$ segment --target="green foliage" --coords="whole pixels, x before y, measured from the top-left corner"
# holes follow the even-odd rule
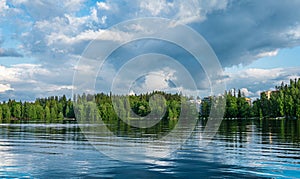
[[[36,112],[37,120],[44,121],[45,117],[45,112],[44,108],[40,105],[36,105]]]
[[[3,118],[2,115],[3,115],[2,111],[2,107],[0,105],[0,122]]]
[[[65,96],[62,97],[54,96],[47,98],[37,99],[33,102],[17,102],[14,100],[9,100],[7,103],[3,102],[0,106],[0,120],[6,120],[4,121],[13,120],[21,120],[19,119],[28,120],[45,121],[50,122],[56,120],[63,120],[65,117],[70,118],[74,118],[73,104],[70,98],[68,102]]]
[[[266,93],[261,93],[261,97],[253,102],[253,104],[251,107],[246,101],[246,99],[243,94],[242,94],[239,89],[237,97],[235,92],[225,92],[226,102],[225,118],[247,118],[251,117],[266,118],[274,118],[279,117],[292,118],[296,118],[300,119],[300,79],[294,79],[296,80],[291,80],[289,85],[282,83],[280,87],[276,87],[276,90],[272,91],[268,97]],[[210,100],[206,100],[202,102],[201,113],[202,117],[207,117],[209,113],[210,107]]]
[[[74,95],[73,99],[76,100],[76,107],[74,107],[73,102],[65,96],[60,97],[56,96],[45,98],[37,99],[33,102],[18,102],[11,100],[0,104],[0,119],[5,121],[22,119],[29,120],[48,121],[46,122],[56,121],[60,121],[66,118],[75,118],[75,111],[77,119],[87,119],[91,121],[103,120],[106,121],[113,121],[119,123],[121,118],[132,119],[137,118],[132,115],[134,113],[141,117],[146,116],[151,113],[151,108],[155,106],[156,110],[152,112],[158,114],[164,114],[163,120],[177,120],[180,115],[188,116],[181,113],[183,107],[188,105],[182,103],[183,96],[179,94],[169,94],[162,92],[156,91],[151,93],[136,95],[115,96],[111,94],[107,94],[101,93],[93,95],[89,94],[78,95]],[[245,97],[240,90],[231,92],[225,92],[226,101],[225,118],[246,118],[255,117],[264,118],[273,117],[300,118],[300,80],[290,80],[289,85],[283,83],[272,92],[269,98],[265,93],[261,93],[261,98],[254,101],[252,105],[247,102]],[[202,100],[200,111],[200,116],[204,117],[208,117],[210,112],[212,97],[207,97]],[[149,104],[150,98],[154,95],[161,95],[165,97],[166,112],[163,104],[156,100]],[[119,100],[115,103],[117,106],[113,106],[112,99]],[[114,110],[116,108],[120,110]],[[127,98],[128,100],[123,99]]]
[[[22,118],[21,117],[21,104],[19,103],[14,102],[12,106],[12,116],[18,119]]]
[[[177,94],[167,94],[163,92],[157,92],[144,94],[127,96],[127,95],[122,96],[112,95],[113,94],[108,95],[101,93],[93,96],[84,94],[80,96],[76,95],[76,100],[75,111],[77,119],[81,119],[87,121],[91,120],[94,121],[101,119],[105,121],[118,121],[121,119],[136,119],[137,114],[139,117],[147,116],[151,112],[151,108],[149,102],[151,97],[157,94],[164,96],[167,108],[165,112],[164,110],[163,104],[157,100],[152,100],[152,105],[156,110],[152,111],[153,116],[158,116],[158,114],[165,114],[163,117],[164,120],[171,119],[178,119],[180,112],[180,105],[181,97]],[[66,111],[70,110],[67,107]],[[114,103],[111,102],[114,101]]]
[[[51,121],[51,117],[50,110],[48,106],[46,106],[45,109],[45,119],[48,123],[49,122]]]
[[[231,94],[233,93],[228,93],[226,96],[226,104],[225,117],[228,118],[233,118],[237,117],[238,113],[238,108],[237,99],[236,97]]]
[[[261,99],[256,100],[258,101],[256,102],[261,104],[257,107],[262,111],[262,117],[275,117],[296,118],[300,119],[300,107],[299,109],[300,103],[300,79],[296,79],[294,80],[290,80],[290,84],[289,85],[282,83],[281,86],[275,88],[277,89],[271,93],[270,99],[268,99],[266,95],[262,92]]]
[[[58,117],[59,120],[63,120],[64,118],[63,113],[61,112],[59,112]]]
[[[11,114],[9,106],[5,103],[3,104],[2,105],[2,118],[6,120],[10,120],[11,118]]]

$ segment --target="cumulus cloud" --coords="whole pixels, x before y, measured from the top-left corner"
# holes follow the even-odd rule
[[[299,7],[299,2],[293,1],[284,4],[272,1],[247,1],[241,2],[233,1],[229,2],[225,0],[219,1],[202,1],[198,0],[186,1],[175,0],[171,1],[163,0],[145,1],[129,0],[117,1],[109,0],[101,2],[96,2],[95,6],[85,10],[90,12],[83,16],[76,16],[74,13],[82,10],[84,2],[80,0],[72,1],[65,1],[62,4],[50,1],[31,2],[27,1],[12,1],[16,7],[24,6],[31,11],[27,11],[30,15],[37,11],[41,14],[38,18],[34,18],[34,22],[30,32],[24,32],[21,38],[29,52],[47,54],[51,57],[56,57],[63,58],[65,54],[73,53],[80,54],[84,48],[88,43],[76,43],[80,41],[88,41],[98,36],[108,27],[124,20],[143,17],[164,17],[176,20],[180,23],[184,23],[190,25],[204,36],[212,46],[224,67],[228,67],[239,64],[248,64],[258,58],[276,55],[279,49],[284,48],[291,47],[299,45],[299,19],[300,14],[296,7]],[[265,10],[263,4],[267,4],[270,10]],[[51,10],[51,15],[46,11],[46,7]],[[112,33],[111,37],[115,37]]]
[[[152,73],[148,74],[145,78],[145,84],[144,82],[145,87],[148,91],[161,90],[167,89],[170,88],[169,84],[170,78],[174,75],[172,74],[166,74],[162,71],[158,73]]]
[[[111,25],[118,23],[122,21],[134,18],[151,17],[160,17],[172,19],[176,20],[180,23],[186,24],[194,22],[200,22],[206,19],[207,15],[214,11],[218,10],[222,10],[226,8],[228,4],[228,0],[211,1],[207,0],[192,0],[188,1],[176,0],[168,1],[170,0],[145,0],[141,1],[137,0],[121,0],[123,1],[105,0],[107,1],[97,3],[98,8],[103,11],[103,12],[99,13],[100,16],[104,14],[104,11],[108,18],[108,24]]]
[[[279,50],[277,49],[273,50],[275,51],[269,51],[268,53],[268,51],[260,53],[257,55],[255,56],[258,58],[269,57],[276,56],[277,55]]]
[[[102,10],[110,10],[110,7],[107,3],[103,2],[97,2],[96,4],[99,9]]]
[[[166,13],[170,11],[170,7],[171,8],[173,7],[173,3],[168,2],[164,0],[144,0],[146,1],[141,1],[140,4],[141,11],[145,10],[146,11],[150,12],[151,15],[156,16],[164,12]]]
[[[274,89],[275,86],[280,86],[282,82],[286,84],[288,84],[291,78],[292,79],[296,79],[300,77],[300,72],[299,68],[295,67],[291,67],[289,68],[282,68],[264,69],[254,68],[243,70],[239,70],[232,72],[226,72],[227,76],[229,77],[225,79],[227,83],[227,86],[230,90],[230,88],[234,88],[241,89],[242,92],[244,92],[246,96],[254,98],[259,97],[261,91],[267,90]]]
[[[10,84],[0,84],[0,93],[2,93],[10,90],[14,90],[15,89],[11,88]]]
[[[0,12],[1,14],[3,10],[4,11],[9,8],[6,3],[6,0],[0,0]],[[0,14],[0,16],[1,16],[1,15]]]
[[[46,0],[13,0],[9,1],[0,0],[0,21],[2,31],[7,41],[13,40],[15,44],[22,46],[22,54],[36,59],[39,65],[29,67],[25,65],[6,67],[0,66],[5,71],[0,71],[0,84],[10,84],[14,90],[13,94],[26,95],[15,91],[20,90],[30,93],[29,86],[35,84],[35,92],[39,95],[42,88],[48,89],[52,92],[59,90],[70,90],[74,61],[78,60],[81,54],[92,39],[120,42],[130,37],[129,31],[144,31],[143,27],[137,26],[128,27],[127,31],[112,31],[107,28],[120,22],[134,18],[153,17],[169,18],[190,26],[204,37],[212,47],[224,68],[240,64],[246,65],[259,58],[277,55],[280,49],[300,46],[300,13],[298,9],[300,1],[279,2],[271,0],[262,1],[256,0],[252,1],[222,0],[192,0],[188,1],[176,0],[124,0],[120,1],[108,0],[87,4],[85,0],[50,1]],[[251,84],[245,91],[250,95],[254,95],[262,85],[272,86],[279,81],[300,75],[295,68],[287,72],[283,69],[250,69],[243,72],[239,71],[233,74],[228,74],[228,85],[239,88],[245,88]],[[204,72],[198,66],[191,63],[191,57],[169,44],[149,42],[145,43],[135,44],[136,48],[126,50],[135,50],[129,55],[137,55],[145,49],[158,53],[165,54],[178,58],[190,71],[193,75],[202,77]],[[0,56],[7,56],[23,57],[15,48],[0,48]],[[119,61],[111,62],[107,71],[114,72],[118,67]],[[207,85],[207,79],[199,81],[198,87]],[[185,38],[185,34],[172,34],[178,38]],[[21,82],[29,84],[25,87],[21,87]],[[152,75],[147,79],[155,79]],[[166,84],[151,84],[162,86]]]
[[[8,49],[0,48],[0,57],[23,57],[23,55],[18,52],[14,49],[10,48]]]
[[[223,66],[227,67],[239,64],[247,65],[258,58],[266,55],[270,55],[269,52],[274,52],[278,49],[294,47],[300,45],[300,39],[297,35],[297,31],[300,18],[300,14],[297,7],[300,7],[300,1],[289,1],[289,3],[276,2],[271,0],[263,1],[253,0],[255,1],[246,1],[240,2],[236,1],[232,1],[228,7],[223,12],[212,12],[207,16],[207,20],[200,24],[193,24],[191,25],[206,38],[218,56]],[[267,9],[263,7],[268,7]]]
[[[65,94],[71,97],[71,92],[73,88],[72,83],[73,70],[68,67],[57,67],[57,70],[50,70],[46,67],[39,64],[17,64],[10,67],[0,66],[0,92],[3,92],[0,95],[0,100],[7,100],[11,98],[19,100],[32,100],[37,97],[42,97],[54,95]]]
[[[173,91],[176,91],[177,87],[174,83],[175,81],[175,84],[177,80],[176,78],[175,71],[171,69],[166,69],[166,68],[163,70],[156,71],[149,73],[148,73],[141,77],[136,81],[133,84],[133,86],[131,86],[132,91],[133,91],[138,94],[141,93],[156,91],[169,91],[173,89]]]
[[[246,88],[241,88],[240,90],[242,91],[240,92],[246,96],[253,96],[253,93]]]
[[[14,48],[5,48],[1,47],[2,46],[3,46],[4,41],[5,41],[3,37],[2,38],[1,30],[0,28],[0,58],[1,57],[22,57],[24,56],[20,53]]]
[[[82,7],[85,0],[67,0],[63,1],[55,0],[48,1],[50,0],[12,0],[11,3],[14,6],[18,8],[24,7],[26,11],[26,13],[36,21],[44,20],[47,19],[51,19],[55,17],[62,16],[65,14],[73,13],[78,11]]]
[[[67,1],[62,2],[54,1],[32,1],[24,0],[20,1],[14,0],[10,2],[15,8],[19,8],[22,16],[25,15],[32,17],[30,31],[25,31],[20,38],[26,49],[34,54],[41,53],[44,59],[46,54],[51,58],[55,57],[58,58],[69,59],[65,55],[71,53],[80,54],[88,43],[75,43],[81,40],[89,41],[93,37],[97,37],[98,33],[103,31],[108,27],[127,19],[146,17],[161,17],[170,18],[176,20],[180,23],[184,23],[190,25],[204,36],[212,46],[224,67],[240,64],[248,64],[258,58],[276,55],[279,49],[297,46],[300,42],[299,29],[300,13],[298,13],[299,1],[292,1],[283,4],[278,2],[270,1],[245,1],[241,2],[224,0],[219,1],[194,0],[190,1],[172,0],[174,1],[162,0],[143,1],[131,0],[115,1],[109,0],[98,2],[92,7],[85,7],[83,0]],[[88,13],[78,17],[75,13],[83,10]],[[267,3],[268,10],[263,9]],[[17,26],[28,23],[18,23]],[[69,42],[67,47],[64,42]],[[25,6],[25,10],[21,8]]]

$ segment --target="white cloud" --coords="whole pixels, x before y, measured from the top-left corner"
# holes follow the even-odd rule
[[[165,0],[144,0],[140,2],[140,5],[141,11],[145,10],[150,12],[152,14],[150,15],[156,16],[162,13],[162,12],[166,12],[165,13],[169,11],[169,8],[173,6],[173,4],[168,2]]]
[[[281,68],[267,69],[249,68],[251,69],[248,69],[239,73],[239,74],[241,78],[245,78],[258,79],[262,81],[265,81],[269,79],[273,79],[277,77],[278,77],[284,73],[284,69]]]
[[[72,89],[73,89],[72,85],[73,70],[68,66],[64,66],[58,67],[50,70],[47,66],[43,66],[39,64],[17,64],[10,67],[0,66],[0,90],[2,93],[0,96],[0,100],[6,100],[9,98],[13,98],[17,100],[32,100],[38,97],[45,97],[53,95],[63,94],[70,95]]]
[[[107,16],[102,16],[101,18],[101,22],[102,24],[106,24]]]
[[[6,0],[0,0],[0,17],[2,13],[2,12],[9,8],[6,3]]]
[[[43,90],[47,92],[55,92],[63,90],[70,90],[74,89],[72,85],[63,85],[47,84],[42,84],[40,85],[35,87],[34,90],[35,91],[41,91]]]
[[[240,89],[244,92],[246,96],[254,98],[255,97],[259,97],[260,92],[263,91],[267,90],[274,89],[275,86],[279,86],[283,82],[288,85],[290,79],[300,78],[300,71],[298,67],[292,67],[288,68],[284,68],[262,69],[254,68],[243,70],[239,70],[228,72],[228,70],[224,72],[229,76],[225,79],[226,81],[228,89],[233,88]]]
[[[98,29],[93,28],[94,24],[105,23],[105,18],[99,20],[97,14],[97,10],[94,8],[90,8],[90,13],[85,16],[79,17],[76,16],[72,13],[66,13],[61,16],[57,16],[49,19],[42,19],[34,22],[29,31],[25,31],[20,35],[20,39],[22,42],[23,49],[28,52],[29,55],[34,57],[43,62],[41,63],[52,63],[52,65],[59,61],[64,61],[65,62],[72,58],[73,55],[77,55],[81,53],[85,48],[88,42],[87,41],[94,39],[97,32],[98,34]],[[76,43],[81,43],[82,41],[86,41],[86,43],[78,44]]]
[[[49,1],[45,0],[13,0],[9,1],[0,0],[0,12],[6,17],[0,19],[2,29],[6,26],[8,21],[14,32],[2,35],[9,39],[14,39],[30,57],[36,58],[41,65],[23,65],[7,67],[0,66],[0,84],[12,84],[14,89],[30,91],[28,86],[20,87],[26,83],[35,86],[36,92],[41,94],[37,87],[53,89],[49,91],[69,89],[70,80],[72,76],[71,69],[67,69],[61,65],[76,59],[74,56],[80,55],[88,42],[95,39],[107,40],[121,42],[131,37],[131,33],[107,30],[107,27],[132,18],[153,17],[162,17],[176,20],[180,23],[188,24],[204,36],[212,46],[224,67],[240,64],[246,64],[258,58],[277,55],[278,51],[282,48],[297,46],[300,44],[299,8],[299,2],[293,1],[284,4],[273,1],[265,1],[239,2],[224,0],[192,0],[188,1],[178,0],[146,0],[142,1],[134,0],[128,0],[118,1],[108,0],[96,3],[94,7],[87,7],[84,0]],[[299,76],[299,72],[295,69],[250,69],[229,74],[228,82],[233,86],[239,88],[247,88],[249,95],[254,95],[258,88],[268,88],[282,80]],[[148,86],[165,87],[166,83],[159,80],[157,76],[148,76],[146,79]],[[133,25],[128,31],[144,31],[143,27]],[[163,49],[166,47],[156,43],[155,47],[147,46],[151,48]],[[265,11],[264,4],[269,4],[271,11]],[[184,34],[175,34],[177,38],[185,38]],[[0,47],[0,54],[4,54],[5,49]],[[14,9],[18,14],[11,13],[9,9]],[[7,2],[13,6],[8,7]],[[61,71],[53,69],[64,69]]]
[[[260,53],[257,55],[255,56],[258,58],[268,57],[277,56],[279,50],[277,49],[276,49],[272,51],[268,51]]]
[[[23,55],[16,51],[18,50],[10,48],[9,49],[5,49],[0,47],[0,57],[22,57]]]
[[[110,7],[107,3],[103,2],[97,2],[96,4],[99,9],[102,10],[109,10],[110,8]]]
[[[81,42],[83,41],[102,40],[106,40],[122,42],[128,40],[132,35],[129,34],[129,33],[118,31],[104,30],[100,29],[96,31],[91,30],[87,30],[75,36],[68,36],[63,34],[57,33],[53,33],[47,36],[47,41],[48,45],[71,45],[71,46]]]
[[[176,16],[175,15],[175,19],[179,21],[178,23],[186,24],[199,21],[203,21],[205,18],[206,14],[204,13],[202,14],[201,8],[198,1],[192,1],[192,3],[188,1],[183,1],[183,2],[179,4],[179,10]]]
[[[36,20],[36,21],[54,18],[55,17],[63,16],[64,14],[68,14],[73,13],[80,10],[84,4],[85,0],[66,0],[62,1],[58,0],[50,0],[52,1],[46,0],[12,0],[11,3],[17,8],[23,9],[21,8],[24,7],[26,8],[26,13],[28,13],[30,17]]]
[[[90,15],[91,20],[95,22],[98,22],[97,12],[96,8],[91,8]]]
[[[145,1],[141,1],[140,6],[141,12],[148,11],[153,16],[167,16],[172,19],[177,20],[178,23],[187,24],[202,21],[206,19],[207,14],[208,14],[213,11],[218,10],[224,9],[227,7],[228,1],[226,0],[213,1],[199,0],[188,0],[190,1],[175,0],[172,2],[165,0],[147,0]]]
[[[107,27],[128,19],[144,17],[163,17],[176,20],[180,23],[191,24],[210,42],[221,60],[223,65],[228,66],[244,63],[266,56],[276,55],[276,50],[285,47],[295,46],[299,37],[298,17],[293,8],[298,6],[296,2],[292,2],[282,5],[275,2],[268,2],[273,9],[272,11],[266,11],[259,8],[263,6],[256,4],[264,2],[251,2],[253,8],[248,8],[247,3],[237,3],[226,0],[192,0],[188,1],[176,0],[171,1],[165,0],[146,0],[142,1],[134,0],[128,0],[118,1],[108,0],[101,2],[96,2],[95,6],[87,7],[84,4],[85,0],[68,0],[61,2],[57,0],[50,1],[44,0],[35,0],[31,1],[25,0],[12,0],[10,3],[24,13],[14,17],[18,20],[14,27],[23,26],[32,23],[34,27],[30,26],[22,29],[33,29],[22,34],[28,34],[20,40],[25,43],[24,48],[33,53],[39,52],[43,53],[47,52],[50,57],[70,53],[80,54],[81,46],[72,47],[59,45],[60,38],[63,40],[75,41],[87,32],[93,34]],[[91,13],[83,16],[75,15],[84,8]],[[274,14],[282,12],[279,20],[270,19]],[[272,26],[269,27],[267,22],[272,20]],[[5,1],[1,0],[2,7]],[[20,16],[29,17],[21,19]],[[57,36],[57,43],[53,43],[55,40]],[[284,35],[279,38],[280,34],[286,34]],[[58,48],[62,50],[51,50]],[[204,24],[196,22],[206,22]],[[24,6],[26,11],[22,10]],[[26,19],[30,21],[23,22]]]
[[[292,37],[294,39],[299,39],[300,37],[300,25],[298,25],[291,27],[290,30],[289,30],[285,33],[282,35],[285,37]]]
[[[13,65],[10,67],[0,66],[0,82],[23,82],[25,81],[29,83],[34,83],[37,81],[33,78],[37,75],[48,75],[52,74],[46,69],[44,67],[43,69],[41,65],[33,64],[16,64],[18,65]]]
[[[253,93],[246,88],[242,88],[240,89],[242,94],[244,94],[247,98],[249,96],[253,96]]]
[[[15,89],[11,88],[10,84],[0,84],[0,93],[2,93],[10,90],[14,90]]]
[[[152,73],[147,74],[145,77],[145,81],[143,85],[144,91],[149,91],[162,90],[162,91],[170,88],[169,83],[169,79],[170,81],[173,77],[174,79],[174,72],[170,71],[171,70],[168,70],[164,71],[160,71]]]
[[[14,81],[18,81],[19,79],[17,74],[16,74],[17,72],[12,68],[8,68],[4,66],[0,66],[0,82]]]

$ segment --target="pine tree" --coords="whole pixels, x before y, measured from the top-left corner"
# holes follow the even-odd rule
[[[45,118],[47,122],[50,122],[51,121],[51,117],[50,110],[48,106],[46,106],[45,109]]]

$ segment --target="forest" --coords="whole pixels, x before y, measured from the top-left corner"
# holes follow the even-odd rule
[[[44,122],[55,122],[67,119],[84,118],[94,120],[118,120],[120,116],[127,118],[131,118],[130,114],[127,109],[131,108],[133,112],[140,116],[147,116],[151,111],[149,100],[154,94],[158,94],[164,96],[166,104],[166,110],[162,118],[165,120],[177,120],[181,114],[181,108],[184,106],[181,102],[191,100],[179,94],[170,94],[163,92],[155,91],[155,92],[137,95],[124,96],[120,96],[109,94],[100,93],[95,95],[87,94],[74,96],[72,101],[64,95],[60,97],[56,96],[45,98],[39,98],[32,102],[26,102],[11,100],[5,101],[0,104],[0,122],[4,122],[20,120],[30,120]],[[224,118],[276,118],[280,117],[289,118],[300,118],[300,79],[290,80],[289,84],[282,83],[280,86],[276,86],[274,91],[271,91],[269,96],[265,93],[261,93],[261,96],[250,104],[245,96],[240,90],[227,91],[223,94],[226,98],[226,105]],[[199,117],[204,118],[208,118],[210,111],[212,97],[207,97],[202,100],[199,111]],[[123,103],[120,100],[118,104],[124,106],[129,106],[129,108],[123,107],[116,114],[112,99],[124,97],[129,99],[129,104]],[[163,106],[158,106],[162,104],[154,104],[159,110],[163,111]],[[74,101],[77,103],[74,106]]]
[[[259,99],[254,100],[251,105],[248,103],[244,94],[239,90],[236,93],[235,91],[225,92],[226,101],[225,118],[285,118],[289,119],[300,118],[300,79],[290,80],[290,83],[288,84],[281,83],[281,85],[275,87],[275,90],[271,91],[268,97],[266,93],[262,92]],[[211,105],[211,96],[209,100],[203,101],[201,107],[200,113],[203,118],[208,117],[210,111]]]
[[[44,98],[39,98],[32,102],[26,102],[11,100],[9,100],[0,104],[0,121],[4,122],[20,120],[30,120],[44,122],[57,122],[65,119],[80,118],[84,118],[92,120],[97,120],[101,119],[106,120],[117,120],[120,116],[131,117],[126,114],[120,114],[127,111],[118,111],[118,115],[115,111],[113,106],[112,99],[119,99],[116,97],[128,97],[130,102],[130,107],[134,113],[140,116],[145,116],[150,113],[149,98],[155,94],[159,94],[165,97],[166,103],[166,110],[163,119],[176,119],[180,116],[181,102],[181,95],[177,94],[169,94],[159,91],[155,92],[137,95],[125,96],[114,96],[111,94],[107,94],[101,93],[93,95],[89,94],[78,95],[73,97],[75,104],[71,99],[67,99],[65,95],[61,97],[55,96]]]

